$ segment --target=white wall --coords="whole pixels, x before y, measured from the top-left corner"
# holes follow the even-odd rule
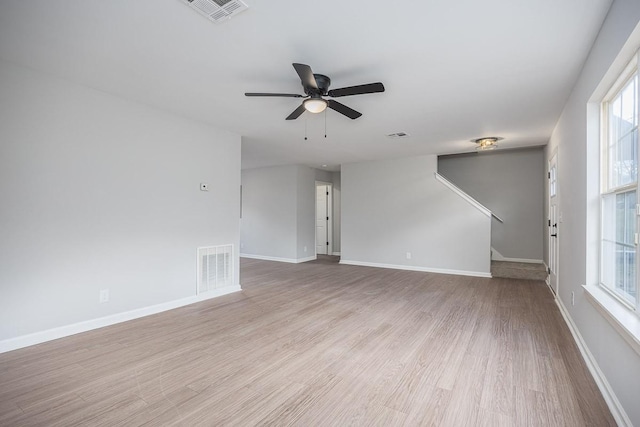
[[[234,243],[237,252],[239,238],[240,137],[235,135],[37,72],[0,61],[0,305],[0,341],[193,296],[196,290],[196,247]],[[109,288],[111,302],[99,304],[99,290]],[[209,182],[210,192],[199,192],[199,182]]]
[[[490,270],[490,218],[479,211],[435,179],[434,174],[437,168],[437,156],[420,156],[409,158],[341,165],[342,205],[342,263],[361,263],[477,275],[488,275]],[[406,258],[406,252],[411,252],[411,259]]]
[[[304,166],[297,166],[297,197],[296,201],[297,237],[296,249],[297,259],[307,259],[315,256],[316,244],[316,220],[315,222],[316,214],[315,207],[316,199],[316,178],[315,169]]]
[[[598,223],[596,218],[598,209],[597,190],[598,183],[597,138],[598,128],[588,134],[587,112],[597,122],[598,108],[587,104],[640,20],[640,2],[636,0],[615,0],[553,133],[546,153],[548,159],[558,150],[558,187],[559,207],[563,219],[559,226],[559,298],[628,416],[633,425],[640,425],[640,355],[634,351],[585,297],[581,284],[597,285],[597,254],[598,248],[597,233]],[[636,30],[637,44],[625,48],[628,61],[634,49],[640,48],[640,32]],[[575,293],[575,307],[571,303],[571,293]]]
[[[314,168],[313,170],[315,174],[315,180],[318,181],[333,183],[333,173],[329,171],[325,170],[316,169]]]
[[[511,258],[543,261],[543,240],[545,235],[544,204],[545,206],[544,187],[546,174],[543,147],[525,149],[509,150],[498,150],[491,152],[444,156],[438,157],[438,170],[445,177],[487,207],[505,222],[493,219],[491,245],[504,257]]]
[[[315,169],[298,165],[291,165],[242,170],[242,193],[241,252],[244,256],[292,262],[304,261],[315,255]]]
[[[242,205],[241,238],[242,254],[264,256],[288,259],[297,259],[297,180],[298,166],[285,166],[242,170]]]

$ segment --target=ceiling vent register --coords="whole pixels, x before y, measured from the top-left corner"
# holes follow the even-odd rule
[[[202,15],[215,22],[223,22],[249,8],[246,4],[240,0],[181,0]]]
[[[410,136],[408,133],[404,132],[395,132],[397,133],[392,133],[387,135],[387,137],[394,139],[397,138],[405,138]]]

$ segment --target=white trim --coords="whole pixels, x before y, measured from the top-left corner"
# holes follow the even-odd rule
[[[345,260],[340,260],[340,264],[350,265],[371,267],[392,269],[427,272],[433,273],[453,275],[457,275],[478,277],[491,278],[491,273],[459,270],[443,269],[426,267],[402,265],[396,265],[379,263]]]
[[[341,252],[333,252],[332,255],[335,256],[341,256]]]
[[[610,88],[600,103],[600,163],[599,173],[600,177],[599,212],[599,266],[598,279],[599,283],[609,282],[610,277],[604,277],[606,258],[605,253],[606,249],[604,245],[606,231],[604,225],[613,220],[605,208],[605,197],[610,196],[621,195],[632,192],[636,193],[640,192],[640,181],[636,178],[633,183],[615,185],[611,179],[610,172],[614,165],[610,157],[610,146],[617,146],[625,139],[619,135],[612,135],[610,130],[613,126],[609,121],[612,103],[617,99],[623,99],[624,90],[640,77],[640,71],[638,58],[640,54],[640,50],[636,50],[632,58]],[[598,298],[596,294],[592,294],[594,301],[601,305],[599,311],[610,321],[609,317],[613,315],[614,326],[625,328],[622,324],[616,325],[623,313],[613,312],[605,303],[610,299]],[[638,118],[638,96],[640,96],[640,87],[636,84],[636,98],[634,102],[636,123]],[[640,298],[632,305],[635,309],[640,311]],[[636,256],[635,268],[640,267],[640,261]],[[637,229],[639,223],[636,214],[634,224]],[[632,130],[638,131],[639,128],[637,124]],[[635,285],[638,286],[638,279],[635,277]],[[640,26],[633,30],[636,34]],[[636,140],[635,149],[639,148]],[[613,282],[607,284],[613,287]],[[615,232],[619,229],[614,226]],[[632,37],[627,40],[628,44]]]
[[[640,356],[640,318],[636,314],[626,307],[598,285],[583,286],[587,298],[598,311],[616,330],[633,349]]]
[[[326,186],[328,195],[326,197],[327,209],[326,215],[331,219],[325,220],[327,239],[326,252],[327,256],[333,252],[333,183],[315,180],[315,190],[314,199],[315,203],[314,208],[314,223],[316,227],[314,227],[314,253],[317,255],[317,213],[318,206],[317,201],[317,192],[318,186]]]
[[[486,207],[452,183],[444,177],[436,172],[435,171],[434,175],[436,179],[447,187],[455,193],[488,217],[492,217],[492,212]],[[502,222],[504,221],[497,218]]]
[[[550,285],[550,279],[549,268],[547,264],[543,260],[542,264],[543,264],[545,268],[548,273],[547,274],[547,279],[546,277],[545,282],[549,287]]]
[[[499,261],[515,262],[528,263],[542,264],[546,265],[543,260],[537,259],[512,258],[505,257],[493,247],[491,247],[492,260]]]
[[[170,310],[243,290],[239,285],[233,285],[222,288],[206,292],[206,293],[133,310],[63,326],[47,330],[0,341],[0,353],[6,352],[53,340],[101,328]]]
[[[546,282],[552,290],[553,294],[556,295],[559,293],[559,285],[560,281],[559,270],[560,261],[559,252],[561,236],[558,232],[560,228],[556,228],[556,237],[552,238],[551,221],[552,206],[555,206],[557,210],[557,217],[553,219],[557,224],[561,224],[561,210],[560,206],[561,196],[558,177],[559,153],[557,145],[549,154],[547,161],[547,179],[545,183],[547,197],[546,204],[547,227],[545,235],[547,246],[547,261],[549,261],[547,268],[548,273]],[[552,168],[555,168],[555,190],[554,195],[551,195],[549,177]],[[554,265],[555,270],[551,273],[550,264]],[[556,280],[553,284],[551,280],[552,274]],[[555,289],[552,288],[555,284]]]
[[[559,298],[554,298],[566,323],[588,368],[604,398],[610,411],[616,422],[619,426],[628,427],[634,427],[602,371],[600,369],[595,359],[588,348],[578,329],[575,325],[567,309]]]
[[[510,258],[505,257],[501,258],[495,258],[492,260],[497,261],[513,262],[524,263],[537,264],[541,264],[545,265],[546,264],[542,261],[544,260],[534,259],[514,258]]]
[[[309,257],[296,259],[290,258],[276,257],[259,255],[251,254],[242,254],[241,252],[240,257],[243,258],[256,259],[261,260],[281,262],[288,263],[301,263],[316,260],[318,256],[314,255]]]

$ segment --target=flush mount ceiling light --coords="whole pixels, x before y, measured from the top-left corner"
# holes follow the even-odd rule
[[[321,98],[309,98],[303,102],[304,108],[308,111],[312,113],[318,113],[322,112],[326,109],[327,105],[327,101]]]
[[[497,148],[497,141],[504,139],[500,137],[484,137],[482,138],[474,139],[470,140],[477,145],[476,149],[480,151],[491,150]]]

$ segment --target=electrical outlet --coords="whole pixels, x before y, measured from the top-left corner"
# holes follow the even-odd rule
[[[409,260],[413,257],[412,256],[411,252],[406,252],[406,259]]]
[[[209,187],[208,183],[200,183],[200,190],[203,191],[209,191]]]
[[[307,252],[307,246],[304,246],[304,252]]]
[[[103,289],[99,291],[99,303],[105,303],[109,301],[109,289]]]
[[[571,301],[573,307],[575,304],[575,295],[573,290],[571,293]]]

